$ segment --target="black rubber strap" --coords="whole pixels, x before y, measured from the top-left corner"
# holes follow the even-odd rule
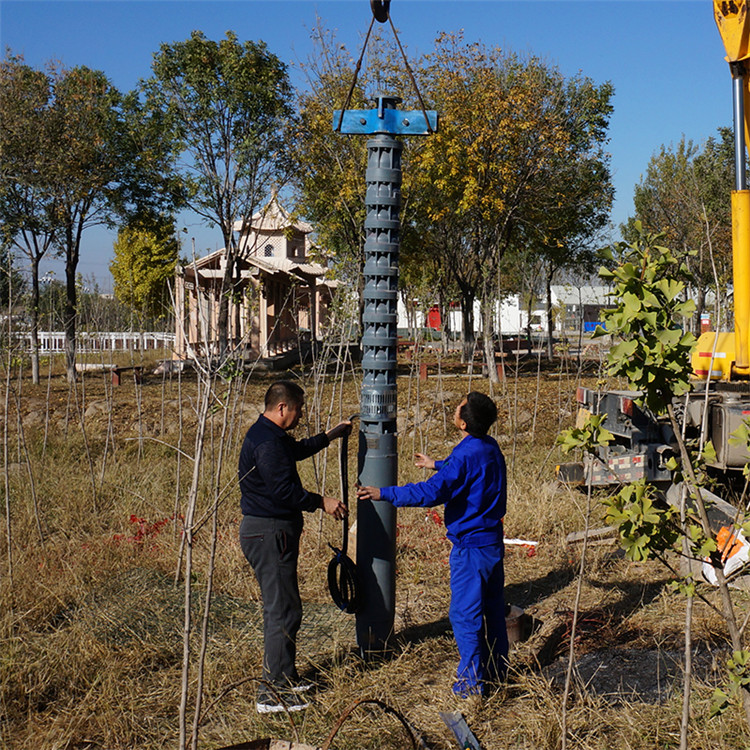
[[[359,604],[358,577],[356,566],[352,560],[333,546],[334,557],[328,565],[328,586],[333,601],[339,609],[347,613],[351,614],[356,612]]]
[[[342,521],[342,546],[341,550],[329,544],[334,553],[334,557],[328,565],[328,585],[331,596],[335,604],[343,611],[347,613],[355,613],[359,602],[358,577],[355,563],[347,556],[349,532],[347,516]],[[348,476],[348,434],[344,434],[341,440],[339,450],[340,492],[343,504],[348,508],[349,483]],[[353,420],[358,415],[354,415],[349,421]]]

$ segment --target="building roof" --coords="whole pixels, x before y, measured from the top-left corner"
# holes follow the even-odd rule
[[[243,259],[252,264],[256,265],[260,268],[271,272],[276,271],[280,271],[288,273],[299,273],[311,276],[321,276],[325,274],[328,269],[316,263],[300,263],[290,258],[276,257],[263,257],[251,256]]]
[[[186,268],[201,269],[207,266],[210,266],[214,264],[219,264],[224,255],[225,251],[224,247],[219,249],[215,250],[204,256],[195,258],[185,266]]]
[[[312,232],[312,226],[309,224],[300,220],[293,220],[287,211],[280,205],[274,196],[269,203],[262,209],[254,214],[250,222],[250,229],[257,232],[264,231],[281,231],[289,228],[293,228],[305,234]],[[235,231],[241,231],[242,227],[242,220],[237,220],[233,227]]]
[[[327,271],[325,267],[317,263],[299,262],[289,258],[248,256],[243,256],[240,260],[241,265],[252,266],[271,274],[277,273],[292,274],[300,276],[308,276],[320,277],[325,275]],[[223,276],[224,271],[221,262],[225,249],[219,249],[201,258],[197,258],[186,266],[205,278],[217,278]]]

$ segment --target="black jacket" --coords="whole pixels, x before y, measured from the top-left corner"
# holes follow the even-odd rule
[[[322,495],[304,490],[296,468],[296,462],[313,455],[329,445],[329,440],[324,431],[313,437],[297,441],[262,414],[257,421],[247,432],[240,454],[238,471],[241,491],[241,509],[243,514],[268,518],[292,519],[301,518],[301,511],[313,511],[322,506]]]

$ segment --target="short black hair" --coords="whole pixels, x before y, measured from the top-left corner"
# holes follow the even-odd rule
[[[284,380],[274,382],[267,390],[265,396],[265,406],[266,410],[274,407],[282,402],[300,407],[304,404],[304,390],[298,384],[291,381]]]
[[[466,402],[461,408],[459,413],[460,417],[466,424],[466,432],[473,436],[481,436],[486,435],[490,428],[497,418],[497,408],[495,403],[486,395],[476,391],[472,391],[466,395]]]

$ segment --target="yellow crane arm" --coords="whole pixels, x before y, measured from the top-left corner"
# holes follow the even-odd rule
[[[742,63],[750,58],[750,9],[748,5],[748,0],[714,0],[714,15],[727,55],[725,59],[731,64]],[[744,103],[743,114],[745,137],[745,142],[750,144],[750,77],[744,75]]]
[[[734,62],[747,59],[750,48],[750,28],[747,23],[748,11],[747,0],[714,0],[714,16],[727,53],[727,61]]]
[[[747,0],[714,0],[714,17],[725,47],[732,75],[735,146],[735,189],[732,193],[732,228],[735,336],[735,351],[733,375],[745,378],[750,377],[750,192],[747,188],[745,144],[750,143],[750,96],[748,66],[750,55],[750,15]]]

